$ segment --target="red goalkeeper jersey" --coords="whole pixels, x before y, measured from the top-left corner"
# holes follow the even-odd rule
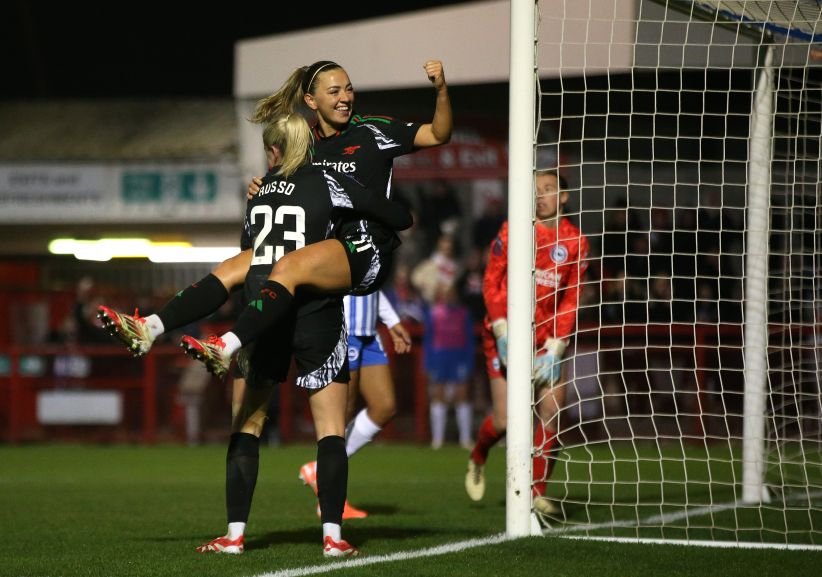
[[[575,328],[579,301],[580,281],[587,267],[589,244],[578,228],[566,218],[562,216],[557,229],[549,228],[540,223],[536,223],[535,232],[536,265],[535,277],[536,299],[535,322],[536,327],[535,346],[540,348],[548,338],[564,338],[569,336]],[[486,323],[507,317],[508,271],[507,260],[508,220],[502,226],[491,245],[483,282],[483,294],[487,310]]]

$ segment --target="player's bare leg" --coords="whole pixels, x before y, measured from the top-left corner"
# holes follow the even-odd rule
[[[324,388],[310,392],[309,401],[317,437],[317,478],[318,496],[320,501],[323,535],[324,557],[338,557],[356,556],[359,551],[341,538],[342,516],[347,489],[348,467],[348,456],[345,449],[345,419],[347,403],[348,388],[346,383],[332,382]]]
[[[347,455],[351,456],[376,437],[383,428],[389,424],[396,414],[396,401],[394,384],[388,364],[365,365],[351,374],[352,378],[349,391],[347,412],[349,427],[346,443]],[[344,519],[364,518],[368,516],[367,512],[352,505],[346,500],[343,516]],[[354,415],[358,391],[363,397],[366,407]]]
[[[251,264],[252,252],[250,249],[241,252],[234,256],[220,263],[212,270],[212,274],[217,277],[229,293],[233,288],[243,284]]]
[[[298,286],[304,286],[320,292],[333,293],[345,292],[351,288],[351,273],[345,248],[341,242],[336,240],[327,240],[306,246],[297,251],[288,253],[278,260],[273,268],[268,280],[280,283],[292,296]]]
[[[369,418],[382,429],[393,420],[397,412],[395,388],[389,365],[382,365],[370,365],[361,368],[359,385],[360,393],[365,401]]]
[[[252,343],[263,332],[277,323],[290,310],[297,287],[304,286],[321,292],[332,293],[345,293],[351,288],[351,276],[346,249],[339,240],[325,240],[302,248],[285,255],[276,262],[268,279],[263,285],[256,300],[243,310],[232,330],[220,336],[213,335],[201,340],[187,335],[183,336],[180,343],[186,354],[204,363],[209,371],[220,378],[227,374],[233,355],[244,345]],[[220,273],[226,282],[235,282],[241,265],[235,264]],[[239,263],[250,257],[250,253],[239,257]]]

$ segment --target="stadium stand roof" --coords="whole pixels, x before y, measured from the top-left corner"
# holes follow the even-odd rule
[[[0,102],[0,162],[61,162],[162,161],[192,159],[203,161],[222,159],[236,160],[238,153],[237,116],[234,99],[194,100],[104,100],[17,102]]]

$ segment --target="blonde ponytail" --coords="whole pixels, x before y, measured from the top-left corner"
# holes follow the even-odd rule
[[[254,114],[249,120],[254,123],[265,124],[275,118],[292,114],[298,110],[303,101],[302,83],[307,69],[302,67],[296,69],[276,92],[258,101]]]
[[[278,117],[267,123],[263,131],[263,139],[266,149],[274,145],[281,151],[282,159],[280,168],[276,174],[287,178],[294,174],[299,168],[311,161],[311,155],[312,137],[310,128],[304,118],[298,112]]]

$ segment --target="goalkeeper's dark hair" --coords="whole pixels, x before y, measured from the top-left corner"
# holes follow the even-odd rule
[[[557,180],[559,187],[560,192],[567,191],[568,189],[568,185],[566,179],[560,174],[558,169],[554,168],[549,169],[541,169],[535,171],[535,176],[553,175]]]
[[[264,124],[276,117],[288,115],[299,111],[304,102],[304,94],[313,94],[316,89],[317,79],[320,73],[343,68],[340,65],[332,61],[325,60],[316,62],[310,65],[296,68],[281,87],[274,93],[258,101],[254,114],[249,120],[255,123]]]

